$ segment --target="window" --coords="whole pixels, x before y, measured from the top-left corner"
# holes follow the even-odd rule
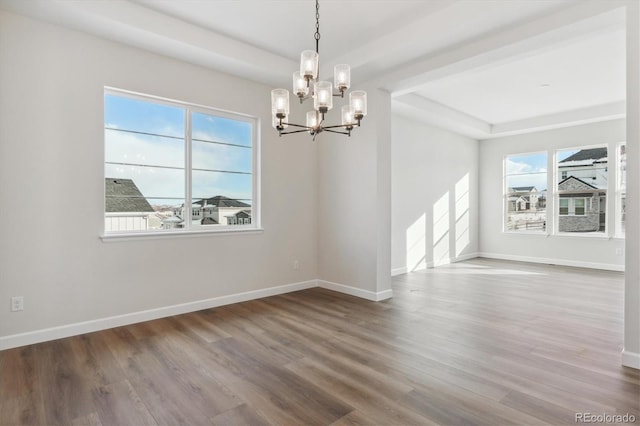
[[[559,201],[559,214],[562,215],[568,215],[569,213],[569,199],[567,198],[561,198]]]
[[[557,186],[558,214],[557,231],[561,233],[567,232],[578,233],[604,233],[606,229],[606,217],[608,174],[608,155],[606,146],[600,147],[587,147],[556,151],[556,164],[558,180]]]
[[[618,168],[617,191],[617,219],[616,221],[618,230],[617,233],[622,236],[625,234],[626,216],[626,143],[622,143],[618,145]]]
[[[244,210],[250,217],[257,215],[256,194],[256,147],[257,119],[243,115],[218,111],[214,109],[110,89],[105,91],[105,233],[155,233],[176,231],[231,230],[224,218]],[[253,220],[254,228],[258,221]]]
[[[504,201],[505,221],[505,231],[520,232],[542,232],[546,230],[546,213],[547,159],[547,153],[536,153],[509,156],[505,157],[505,193]]]

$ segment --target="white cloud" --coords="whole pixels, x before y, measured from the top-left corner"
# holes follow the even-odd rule
[[[507,158],[507,187],[519,187],[534,186],[539,191],[547,189],[547,178],[546,167],[541,167],[525,162],[517,162]]]

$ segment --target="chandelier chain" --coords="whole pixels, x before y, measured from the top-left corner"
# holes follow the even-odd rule
[[[316,53],[319,53],[319,42],[321,35],[320,37],[319,26],[319,16],[320,18],[319,11],[319,2],[320,1],[316,0],[316,31],[314,35],[315,41],[316,39]]]

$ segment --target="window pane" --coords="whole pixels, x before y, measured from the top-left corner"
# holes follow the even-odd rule
[[[556,155],[557,161],[556,165],[559,178],[558,187],[558,193],[560,197],[558,232],[604,232],[606,227],[606,200],[608,180],[608,157],[607,148],[603,146],[594,148],[580,148],[557,151]],[[586,199],[595,200],[587,204]],[[563,180],[561,176],[566,176]]]
[[[505,158],[506,210],[506,230],[527,232],[536,231],[544,231],[546,227],[546,196],[547,174],[547,156],[545,152],[538,154],[530,154],[509,156]]]
[[[252,126],[249,122],[201,113],[192,113],[192,199],[194,203],[203,206],[202,213],[191,222],[193,227],[231,226],[243,225],[245,217],[250,218],[252,213],[253,181],[252,171],[253,167]]]
[[[121,96],[105,94],[105,232],[144,231],[183,227],[182,218],[175,216],[176,206],[184,204],[185,190],[185,154],[184,127],[185,113],[182,108]]]

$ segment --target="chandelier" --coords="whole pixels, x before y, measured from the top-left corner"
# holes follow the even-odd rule
[[[334,83],[319,80],[319,42],[320,38],[319,25],[319,7],[318,0],[316,0],[316,30],[314,37],[316,44],[316,50],[306,50],[301,53],[300,70],[293,73],[293,91],[301,104],[309,99],[313,99],[313,110],[306,113],[306,125],[297,124],[288,122],[288,117],[290,112],[289,91],[281,88],[271,90],[272,112],[272,125],[278,131],[279,136],[296,133],[307,132],[315,139],[318,134],[324,131],[342,134],[350,136],[354,126],[359,127],[362,120],[367,113],[367,95],[365,91],[353,91],[349,93],[349,103],[341,107],[341,124],[331,125],[325,125],[325,114],[333,108],[333,97],[345,98],[345,92],[350,88],[350,65],[340,64],[334,66]],[[284,131],[290,126],[301,129]]]

